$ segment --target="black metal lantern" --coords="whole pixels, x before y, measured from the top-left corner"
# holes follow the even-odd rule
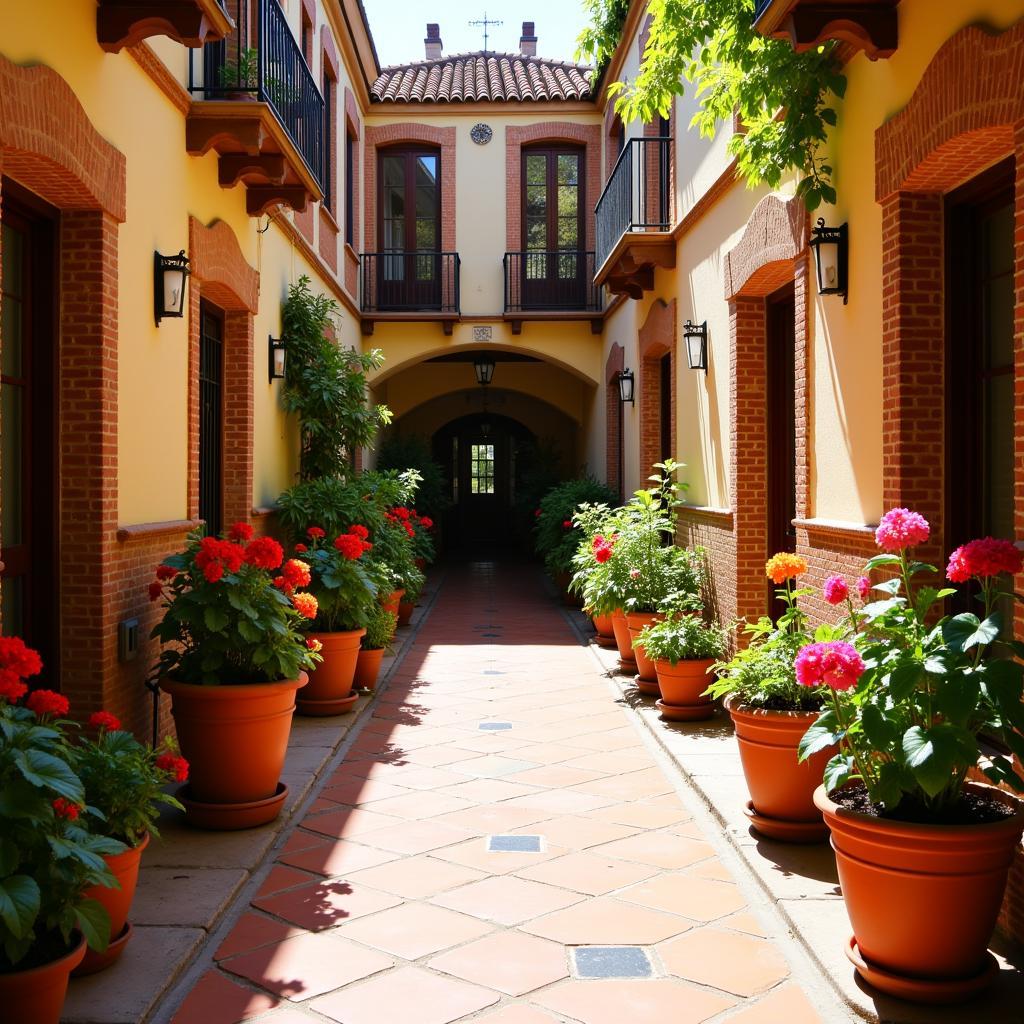
[[[819,295],[838,294],[843,296],[845,306],[847,301],[848,283],[848,223],[834,228],[825,226],[824,218],[819,217],[812,232],[809,244],[813,248],[816,264]]]
[[[708,369],[707,322],[695,324],[689,319],[684,323],[683,334],[689,369],[694,370],[703,370],[706,374]]]
[[[489,356],[475,358],[474,367],[477,383],[482,386],[486,386],[490,384],[492,379],[495,367],[495,361]]]
[[[276,339],[272,336],[268,336],[268,364],[269,380],[285,379],[286,357],[287,343],[281,339]]]
[[[625,369],[619,372],[618,377],[619,395],[621,404],[630,403],[634,403],[634,375],[632,370]]]
[[[165,257],[158,252],[154,252],[154,304],[155,320],[158,326],[163,317],[183,317],[183,311],[186,279],[190,272],[189,261],[182,249],[176,256]]]

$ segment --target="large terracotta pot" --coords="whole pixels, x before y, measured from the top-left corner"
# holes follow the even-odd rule
[[[616,610],[612,615],[613,633],[618,651],[621,667],[628,672],[636,668],[636,660],[625,614],[620,610]]]
[[[405,589],[399,589],[392,592],[386,597],[380,601],[382,607],[387,611],[397,616],[399,613],[399,607],[401,600],[405,593]]]
[[[120,956],[126,946],[130,931],[127,919],[137,886],[141,857],[151,838],[148,832],[137,845],[119,854],[104,856],[107,866],[121,887],[94,886],[85,891],[85,897],[99,901],[105,908],[110,918],[110,944],[104,953],[99,953],[87,948],[83,961],[73,972],[75,976],[97,973],[113,964]]]
[[[161,679],[160,687],[171,696],[171,708],[181,753],[189,763],[190,780],[187,786],[189,799],[206,804],[247,804],[272,798],[276,792],[287,749],[297,690],[306,685],[307,675],[301,672],[298,679],[256,684],[204,686]]]
[[[682,660],[673,665],[668,660],[658,659],[655,664],[661,697],[658,706],[663,718],[682,721],[707,719],[714,715],[715,707],[712,697],[703,695],[710,682],[708,671],[715,659]]]
[[[977,783],[967,783],[968,791],[991,796],[1014,808],[1013,816],[994,823],[957,826],[905,823],[841,808],[820,785],[813,796],[830,829],[841,887],[854,934],[847,946],[848,956],[868,983],[896,997],[922,1002],[961,1002],[987,986],[998,972],[998,964],[987,950],[1003,897],[1008,870],[1024,829],[1024,804],[1006,792]]]
[[[309,681],[298,698],[297,705],[300,714],[310,716],[323,716],[340,714],[350,710],[358,698],[352,694],[355,673],[361,638],[365,633],[365,628],[357,630],[309,634],[321,643],[322,662],[309,672]]]
[[[81,938],[73,950],[58,960],[33,968],[0,974],[0,1019],[19,1024],[59,1024],[66,995],[70,972],[83,960],[86,949],[85,938]]]
[[[597,635],[595,639],[599,646],[608,648],[616,646],[613,630],[612,617],[611,613],[606,615],[598,615],[592,616],[592,621]]]
[[[412,603],[403,601],[399,604],[397,625],[404,627],[408,626],[416,606]]]
[[[375,689],[384,653],[384,648],[368,649],[361,648],[357,658],[354,682],[354,687],[371,691]]]
[[[642,629],[651,624],[662,621],[665,616],[661,613],[628,612],[626,616],[628,630],[638,669],[637,681],[657,685],[657,674],[654,661],[647,657],[644,647],[636,642]]]
[[[818,717],[817,713],[770,711],[745,706],[730,698],[726,703],[734,725],[745,778],[751,797],[746,813],[756,831],[777,840],[793,842],[819,842],[829,834],[814,800],[815,789],[821,782],[826,764],[836,752],[836,747],[830,747],[813,755],[801,764],[798,759],[798,746],[803,735]]]

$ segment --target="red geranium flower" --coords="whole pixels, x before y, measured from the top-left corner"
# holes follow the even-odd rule
[[[98,729],[104,729],[110,731],[116,731],[121,729],[121,722],[117,717],[106,711],[96,711],[88,718],[88,723],[90,727]]]
[[[986,578],[1006,573],[1014,575],[1022,571],[1022,553],[1012,542],[988,537],[971,541],[959,547],[951,554],[947,568],[947,578],[954,582],[965,582],[972,577]]]
[[[296,553],[306,553],[308,550],[308,546],[302,543],[297,543],[294,548]]]
[[[369,531],[363,524],[354,524],[348,532],[362,540],[367,540],[369,536]]]
[[[325,530],[316,526],[312,526],[307,529],[307,537],[311,539],[319,539],[326,536]]]
[[[0,699],[4,699],[12,703],[20,699],[27,691],[28,687],[15,672],[9,669],[0,669]]]
[[[357,537],[351,534],[342,534],[335,539],[334,546],[346,559],[353,560],[358,559],[363,553],[363,542]]]
[[[172,775],[176,781],[183,782],[187,780],[189,769],[189,763],[184,758],[169,752],[165,752],[157,757],[155,762],[156,767]]]
[[[173,579],[178,574],[178,570],[168,565],[160,564],[156,570],[156,576],[158,580],[165,581]]]
[[[307,648],[314,653],[319,652],[323,646],[320,640],[314,637],[307,637],[306,642]]]
[[[272,538],[264,536],[253,540],[245,550],[245,559],[248,563],[263,569],[272,570],[278,569],[282,564],[284,557],[284,553],[280,544]]]
[[[35,691],[28,696],[25,705],[36,714],[41,716],[46,714],[65,715],[69,710],[69,702],[67,698],[54,691],[42,689]]]
[[[308,619],[314,619],[318,612],[318,602],[314,595],[306,592],[295,594],[292,600],[295,608],[302,616]]]
[[[52,801],[52,806],[57,817],[72,821],[76,820],[80,814],[80,809],[78,805],[62,797],[58,797]]]
[[[399,518],[403,520],[408,520],[410,516],[409,508],[401,507],[395,507],[393,510],[394,514]]]
[[[212,562],[203,569],[204,575],[208,582],[214,583],[218,581],[223,577],[224,568],[221,562]]]
[[[562,526],[564,530],[570,530],[574,527],[571,520],[563,520]]]
[[[283,565],[282,574],[288,585],[293,588],[303,586],[308,586],[311,579],[310,566],[306,563],[297,559],[290,559]]]
[[[155,602],[161,597],[163,590],[163,584],[159,581],[154,581],[149,584],[148,589],[148,594],[150,602]]]
[[[429,516],[425,516],[420,519],[420,524],[424,529],[429,530],[435,525],[433,521]]]
[[[0,669],[10,670],[21,678],[38,674],[42,669],[42,661],[38,653],[33,649],[27,646],[21,638],[16,636],[2,636],[0,640]]]
[[[248,541],[252,538],[254,531],[252,526],[244,522],[236,522],[229,530],[228,536],[231,541],[238,542],[244,542]]]

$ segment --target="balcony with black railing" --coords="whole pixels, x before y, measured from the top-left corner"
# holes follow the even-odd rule
[[[675,263],[675,244],[671,235],[673,206],[672,139],[668,137],[644,137],[627,140],[596,206],[596,284],[606,285],[612,293],[625,293],[636,299],[653,287],[654,267],[673,267]]]
[[[98,0],[96,18],[98,43],[105,51],[115,53],[128,46],[133,46],[153,36],[165,35],[188,47],[202,47],[208,43],[225,37],[234,28],[224,0]]]
[[[386,250],[382,252],[360,254],[360,301],[363,334],[372,334],[377,321],[441,321],[446,334],[452,334],[453,325],[460,317],[460,258],[458,252]]]
[[[520,333],[524,320],[598,319],[602,311],[602,291],[594,282],[595,253],[570,250],[505,252],[503,261],[504,277],[504,318],[511,322],[514,335]]]
[[[891,56],[898,46],[897,7],[900,0],[854,0],[842,3],[826,0],[756,0],[753,17],[755,26],[761,34],[790,42],[797,52],[814,49],[834,39],[840,42],[846,58],[861,49],[872,60]]]
[[[280,203],[302,211],[308,202],[322,199],[325,173],[325,104],[278,0],[226,0],[227,9],[236,26],[229,37],[205,47],[200,54],[190,53],[189,90],[195,99],[186,120],[186,142],[189,153],[201,154],[213,149],[220,153],[220,184],[228,188],[242,181],[247,186],[247,210],[255,216]]]

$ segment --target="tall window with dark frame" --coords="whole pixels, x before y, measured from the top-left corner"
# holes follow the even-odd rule
[[[199,421],[199,517],[204,520],[208,534],[218,534],[222,528],[223,506],[223,389],[224,323],[222,312],[204,301],[200,306]]]
[[[660,461],[664,462],[673,456],[674,441],[672,427],[672,362],[672,353],[665,353],[659,361],[659,411],[660,415],[659,434],[659,455]]]
[[[525,250],[522,265],[521,293],[525,307],[571,309],[586,304],[586,260],[584,250],[584,203],[582,193],[584,177],[584,151],[578,147],[536,147],[522,150],[522,234]]]
[[[334,144],[334,130],[335,94],[336,84],[330,74],[325,62],[322,81],[322,91],[324,102],[323,147],[324,157],[324,192],[323,205],[332,212],[334,208],[334,165],[335,161]]]
[[[349,129],[346,133],[345,160],[345,240],[349,245],[354,246],[354,231],[355,217],[354,202],[355,180],[355,155],[356,141]]]

